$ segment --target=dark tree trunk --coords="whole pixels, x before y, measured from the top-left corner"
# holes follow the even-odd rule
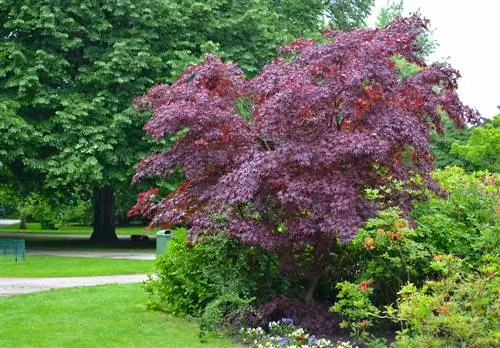
[[[25,230],[23,229],[27,229],[27,215],[23,213],[21,216],[20,225],[20,227],[18,228]]]
[[[304,299],[305,302],[310,303],[314,302],[314,293],[317,287],[320,277],[318,276],[312,278],[310,283],[307,289]]]
[[[118,240],[115,231],[114,206],[114,190],[110,187],[102,187],[96,191],[94,198],[93,211],[93,232],[91,238],[92,241],[99,242],[112,242]]]

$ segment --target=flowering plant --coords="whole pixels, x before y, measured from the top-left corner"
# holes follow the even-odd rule
[[[242,328],[240,332],[243,338],[244,343],[248,344],[252,348],[283,348],[290,347],[313,348],[352,348],[351,342],[343,342],[339,341],[335,342],[324,338],[318,338],[313,335],[309,335],[303,328],[299,328],[295,326],[292,318],[283,318],[278,321],[273,321],[268,324],[268,333],[260,327],[254,328]]]

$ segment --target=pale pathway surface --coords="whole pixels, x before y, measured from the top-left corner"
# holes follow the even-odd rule
[[[20,223],[20,220],[8,219],[0,219],[0,226],[5,226],[12,225],[18,223]]]
[[[100,276],[78,277],[60,277],[40,278],[0,277],[0,296],[8,296],[12,295],[45,291],[52,289],[72,287],[122,283],[138,283],[142,282],[148,278],[146,274],[137,274],[133,275],[122,275]],[[100,257],[105,258],[128,259],[151,260],[155,258],[154,252],[137,252],[103,251],[84,251],[62,250],[27,250],[27,258],[31,255],[42,255],[84,257]]]
[[[103,276],[81,277],[68,277],[46,278],[0,278],[0,296],[6,296],[44,291],[60,288],[84,286],[92,286],[105,284],[136,283],[142,282],[148,279],[148,276],[144,274],[139,274],[137,275],[125,275]]]
[[[147,252],[143,252],[111,251],[96,251],[88,250],[90,251],[62,250],[27,250],[26,253],[28,258],[31,255],[42,255],[57,256],[78,257],[101,258],[125,259],[146,260],[154,260],[156,256],[155,251]]]

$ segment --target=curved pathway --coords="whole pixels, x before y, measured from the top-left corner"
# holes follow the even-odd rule
[[[106,284],[131,283],[139,283],[145,281],[149,277],[145,274],[136,274],[132,275],[91,276],[85,277],[58,277],[36,278],[6,277],[0,277],[0,296],[8,296],[27,293],[37,292],[60,288],[84,286],[90,286]],[[109,258],[122,259],[128,259],[151,260],[155,259],[155,254],[153,251],[149,252],[111,251],[101,251],[51,250],[26,250],[27,258],[31,255],[46,255],[61,256]]]
[[[84,286],[90,286],[107,284],[139,283],[148,279],[148,276],[144,274],[138,274],[136,275],[125,275],[103,276],[79,277],[36,278],[0,278],[0,296],[6,296],[43,291],[60,288]]]

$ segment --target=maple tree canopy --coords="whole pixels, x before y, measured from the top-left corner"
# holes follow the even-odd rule
[[[174,194],[161,199],[155,189],[142,193],[132,211],[150,217],[153,225],[189,224],[192,240],[209,231],[224,231],[245,243],[254,244],[284,255],[303,246],[313,246],[318,253],[327,253],[339,239],[345,242],[352,239],[363,222],[385,206],[397,205],[407,209],[414,190],[420,187],[435,187],[428,174],[433,168],[434,159],[429,150],[429,133],[432,128],[443,131],[441,115],[445,114],[459,126],[479,121],[477,112],[463,105],[456,92],[459,73],[443,62],[428,65],[419,57],[420,47],[415,39],[426,30],[427,20],[414,16],[398,19],[384,29],[327,30],[325,42],[300,39],[278,50],[279,56],[252,79],[247,79],[234,64],[225,64],[216,56],[208,56],[202,64],[190,67],[172,86],[159,85],[137,100],[137,105],[152,109],[153,115],[144,129],[157,139],[183,130],[187,132],[167,151],[151,155],[140,162],[134,180],[139,181],[151,176],[166,177],[180,165],[186,179]],[[394,61],[397,56],[420,68],[411,76],[402,76]],[[399,189],[383,190],[375,197],[368,197],[366,189],[394,186],[397,181]]]

